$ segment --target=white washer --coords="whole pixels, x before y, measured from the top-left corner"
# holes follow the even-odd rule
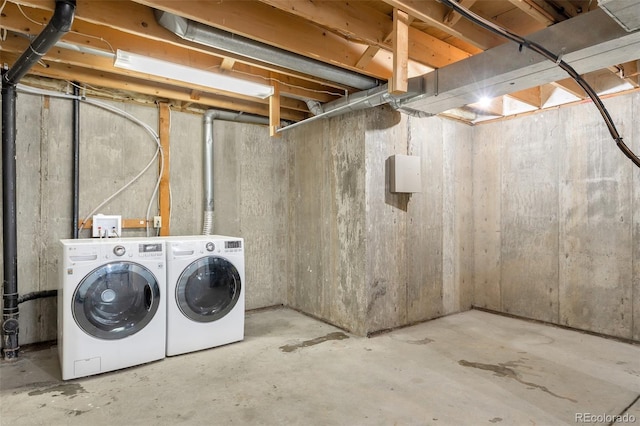
[[[166,355],[171,356],[214,347],[243,340],[244,336],[245,294],[244,267],[244,239],[222,236],[185,236],[167,238],[167,340]]]
[[[161,239],[119,238],[115,239],[95,239],[61,240],[61,250],[60,285],[58,293],[58,347],[63,380],[87,376],[137,365],[165,358],[166,330],[166,265],[165,242]]]

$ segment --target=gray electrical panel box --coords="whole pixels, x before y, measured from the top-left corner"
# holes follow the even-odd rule
[[[416,156],[402,155],[394,155],[388,158],[389,186],[390,192],[395,193],[417,193],[421,192],[421,166],[420,157]]]

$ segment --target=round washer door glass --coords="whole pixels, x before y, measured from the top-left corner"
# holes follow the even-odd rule
[[[193,261],[182,273],[176,286],[176,298],[179,308],[186,317],[198,322],[210,322],[220,319],[233,309],[239,299],[241,290],[241,280],[238,272],[234,265],[224,258],[214,256],[210,256]]]
[[[131,335],[141,330],[149,323],[156,313],[160,304],[160,288],[156,278],[151,271],[139,264],[128,262],[114,262],[96,268],[81,281],[73,295],[72,310],[77,324],[89,335],[102,339],[110,340],[121,339]]]

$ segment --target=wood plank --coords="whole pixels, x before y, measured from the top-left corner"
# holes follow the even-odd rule
[[[587,96],[584,90],[575,80],[571,78],[567,78],[550,83],[552,85],[570,93],[571,94],[581,99],[585,99]]]
[[[272,83],[274,90],[273,95],[269,97],[269,131],[271,137],[279,137],[281,136],[277,131],[280,125],[281,118],[280,117],[280,85],[276,80]]]
[[[192,91],[188,89],[160,84],[151,85],[145,81],[122,75],[117,75],[62,63],[45,60],[46,67],[36,66],[31,69],[30,74],[33,75],[52,78],[60,80],[73,80],[86,84],[110,89],[136,93],[153,97],[185,102],[193,102]],[[259,115],[266,117],[270,114],[264,100],[248,101],[205,93],[201,93],[197,104],[208,107],[232,110]],[[284,120],[300,121],[308,117],[308,113],[292,109],[281,109],[281,115]],[[1,50],[0,55],[0,61],[15,62],[20,53]],[[285,97],[282,103],[294,100]],[[113,97],[118,97],[116,92]]]
[[[122,224],[121,222],[122,229],[133,229],[146,228],[147,224],[147,220],[144,218],[140,219],[122,218]],[[81,229],[87,229],[91,230],[93,222],[92,219],[89,219],[85,222],[81,220],[80,221],[77,228]],[[153,221],[150,221],[151,226]]]
[[[162,221],[162,225],[160,229],[160,236],[170,236],[170,220],[171,214],[170,209],[171,205],[170,200],[170,117],[171,113],[169,108],[169,104],[165,102],[159,102],[159,131],[160,143],[163,155],[161,156],[159,166],[160,180],[158,198],[160,214]]]
[[[532,88],[508,94],[511,97],[527,104],[535,107],[540,108],[542,104],[540,87],[538,86]]]
[[[454,10],[450,10],[445,17],[443,21],[447,26],[451,27],[455,25],[462,17],[459,13]],[[475,0],[462,0],[458,2],[462,6],[468,9],[477,1]]]
[[[549,26],[555,23],[553,16],[548,13],[536,3],[532,1],[526,0],[507,0],[512,4],[517,7],[525,13],[531,17],[545,26]]]
[[[139,4],[173,13],[198,22],[238,34],[251,39],[354,71],[361,72],[376,78],[386,79],[392,68],[390,60],[371,61],[365,69],[357,69],[355,65],[367,46],[346,39],[311,22],[256,1],[235,1],[217,2],[213,8],[207,0],[191,1],[155,0],[135,0]]]
[[[393,76],[388,87],[388,92],[392,94],[401,94],[407,92],[408,84],[408,21],[409,17],[407,13],[395,8],[393,14],[393,55],[394,59],[393,66]]]
[[[382,0],[386,3],[396,8],[403,10],[412,16],[434,27],[483,50],[506,43],[504,39],[490,32],[480,28],[474,24],[467,20],[461,20],[455,25],[450,27],[443,22],[443,17],[449,12],[449,8],[436,1],[408,0]]]
[[[392,52],[391,37],[394,23],[391,17],[359,2],[340,2],[332,1],[316,2],[293,0],[259,0],[264,3],[321,25],[355,40],[359,40],[370,45],[356,63],[357,68],[363,69],[381,48]],[[430,67],[437,68],[468,57],[469,53],[448,44],[415,28],[410,28],[409,38],[414,44],[409,45],[408,56],[410,60],[417,61]]]
[[[158,84],[173,84],[186,89],[185,92],[191,93],[195,91],[201,94],[217,95],[226,98],[233,98],[267,105],[268,100],[231,94],[203,86],[179,82],[173,82],[172,80],[112,67],[110,58],[96,57],[65,49],[54,47],[45,56],[43,60],[101,71],[108,70],[109,76],[91,84],[98,84],[107,87],[112,87],[114,83],[108,80],[122,78],[116,76],[127,76],[137,79],[139,86],[148,85],[149,87],[142,92],[146,94],[153,93],[158,90]],[[13,60],[28,47],[28,40],[10,33],[2,46],[3,54],[11,52],[15,53]],[[283,103],[283,107],[295,109],[299,111],[307,111],[306,104],[298,99],[287,98]],[[66,73],[58,78],[72,81],[76,77],[70,73]],[[36,74],[40,71],[39,67],[33,67],[29,73]],[[10,57],[7,55],[7,63],[11,64]]]
[[[228,71],[232,70],[235,64],[235,60],[231,58],[224,58],[221,63],[220,68],[222,70]]]
[[[304,86],[309,82],[327,87],[332,87],[342,90],[352,89],[336,83],[274,65],[269,64],[185,40],[158,25],[149,7],[130,2],[119,2],[95,0],[79,0],[72,28],[77,33],[69,32],[62,40],[114,52],[117,48],[174,62],[188,61],[195,66],[200,61],[204,61],[203,57],[194,52],[210,57],[214,55],[220,64],[221,58],[229,58],[244,64],[251,69],[250,73],[259,75],[266,79],[272,71],[280,74],[279,80],[283,80],[285,76],[298,80],[297,86]],[[36,35],[40,32],[41,28],[24,18],[13,3],[23,5],[23,9],[30,19],[45,23],[50,18],[54,3],[50,1],[36,0],[11,0],[6,5],[3,13],[2,26],[18,32]],[[117,9],[114,5],[124,8],[121,17],[116,17],[110,22],[108,18],[114,14],[113,9]],[[283,86],[283,94],[287,92],[287,88]],[[107,41],[108,45],[100,39]]]

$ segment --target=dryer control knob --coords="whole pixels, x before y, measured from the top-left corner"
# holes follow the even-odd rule
[[[126,252],[126,250],[124,246],[119,245],[115,247],[114,246],[113,253],[117,256],[123,256]]]
[[[214,243],[210,242],[209,241],[206,245],[206,250],[210,252],[213,251],[214,251],[215,247]]]

